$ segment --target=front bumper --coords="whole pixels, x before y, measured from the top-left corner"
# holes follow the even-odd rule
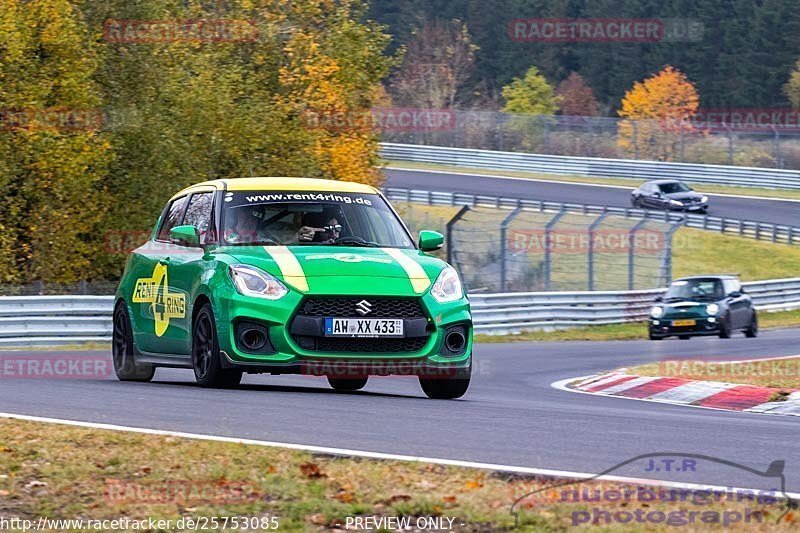
[[[696,212],[703,211],[707,210],[709,205],[707,201],[704,203],[689,203],[682,206],[670,206],[670,209],[674,211],[689,212]]]
[[[300,374],[352,377],[375,375],[414,375],[454,377],[467,373],[471,366],[472,338],[472,320],[467,298],[448,304],[439,304],[430,295],[390,297],[400,299],[417,298],[425,315],[424,320],[407,318],[405,330],[408,336],[391,343],[376,341],[376,351],[364,348],[370,344],[361,342],[357,349],[349,350],[347,339],[339,339],[333,352],[329,340],[318,327],[319,323],[298,314],[304,297],[293,291],[277,302],[239,295],[233,292],[217,298],[215,310],[220,348],[223,355],[223,366],[253,373]],[[240,325],[243,322],[262,326],[268,337],[268,346],[259,353],[242,349]],[[463,348],[454,353],[448,350],[444,342],[445,334],[452,328],[461,328],[466,339]],[[364,295],[364,298],[387,298],[383,295]],[[328,295],[313,295],[313,297],[328,297]],[[316,338],[320,342],[307,342]]]
[[[675,321],[688,320],[682,317],[680,318],[661,318],[657,319],[653,318],[649,318],[649,332],[651,336],[660,338],[672,336],[685,335],[693,336],[710,335],[715,335],[719,333],[719,322],[717,318],[713,317],[704,317],[687,319],[696,321],[694,325],[676,325]]]

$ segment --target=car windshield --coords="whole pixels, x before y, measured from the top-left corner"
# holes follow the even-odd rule
[[[664,297],[665,300],[709,299],[721,299],[724,295],[723,286],[721,281],[717,279],[698,279],[694,280],[679,280],[672,283],[669,288]]]
[[[412,248],[413,242],[401,222],[383,198],[376,194],[365,194],[318,192],[282,192],[244,191],[225,193],[222,214],[222,240],[225,245],[313,245]]]
[[[683,183],[678,181],[674,182],[663,183],[659,185],[660,191],[665,194],[670,194],[674,193],[687,192],[691,191],[692,189]]]

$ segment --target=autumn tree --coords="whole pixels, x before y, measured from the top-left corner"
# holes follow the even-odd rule
[[[69,0],[0,0],[0,175],[4,198],[0,206],[0,281],[17,283],[38,280],[71,282],[93,276],[95,258],[101,255],[103,238],[100,226],[109,205],[104,182],[111,157],[108,135],[101,132],[100,90],[93,78],[100,64],[98,49],[80,14]]]
[[[599,104],[595,97],[592,89],[586,82],[582,76],[576,72],[572,72],[567,78],[560,83],[556,90],[556,94],[560,101],[559,105],[561,114],[569,116],[597,116],[599,113]]]
[[[789,99],[794,109],[800,109],[800,61],[798,61],[791,73],[788,82],[783,86],[783,91]]]
[[[507,113],[551,115],[557,111],[560,99],[555,93],[553,88],[534,65],[528,69],[523,78],[515,78],[502,89],[502,95],[505,101],[503,111]]]
[[[395,101],[397,105],[431,109],[455,108],[459,102],[459,94],[471,71],[477,46],[473,45],[466,24],[457,19],[449,20],[441,20],[437,19],[426,23],[414,31],[406,47],[402,64],[392,78],[391,89]]]
[[[685,141],[685,135],[694,132],[691,122],[697,111],[699,104],[699,95],[694,86],[680,70],[667,65],[663,70],[643,81],[635,83],[622,100],[619,116],[625,120],[620,121],[617,141],[618,145],[642,159],[671,160],[675,159],[680,149],[680,143]]]

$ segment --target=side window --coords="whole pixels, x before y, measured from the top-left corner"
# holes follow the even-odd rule
[[[213,196],[213,192],[205,192],[192,195],[184,217],[183,224],[194,226],[198,231],[200,238],[200,243],[204,244],[208,241],[213,241],[213,236],[209,234],[211,228]]]
[[[164,241],[168,241],[169,237],[169,231],[174,227],[180,225],[188,198],[186,195],[173,201],[168,210],[166,215],[163,220],[157,236],[157,240]]]
[[[740,291],[741,289],[740,283],[736,280],[724,280],[725,291],[726,295],[736,291]]]

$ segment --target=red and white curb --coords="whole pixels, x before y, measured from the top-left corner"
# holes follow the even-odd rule
[[[647,377],[628,374],[624,372],[613,372],[557,382],[552,386],[562,389],[585,393],[715,409],[771,414],[800,416],[800,390],[791,392],[785,401],[767,401],[777,392],[784,389],[711,381],[700,381],[669,377]]]

